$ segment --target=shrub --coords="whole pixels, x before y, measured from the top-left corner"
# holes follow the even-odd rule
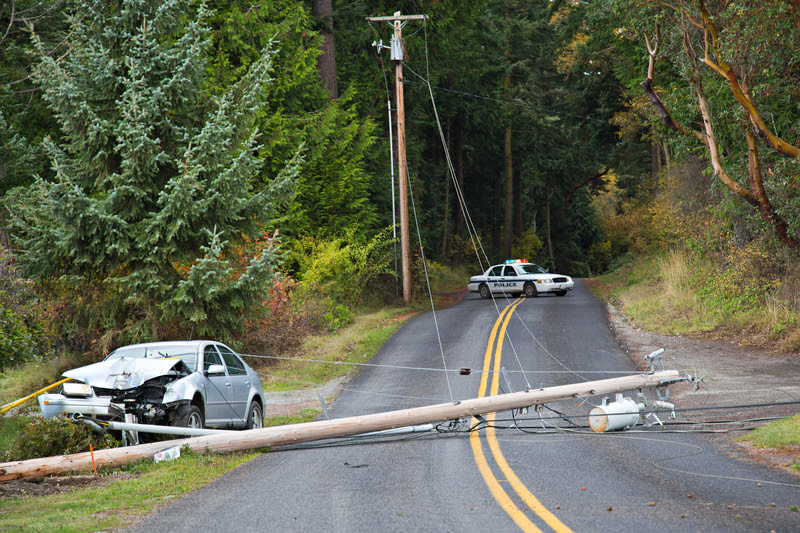
[[[309,333],[309,320],[298,299],[298,283],[289,276],[277,274],[273,280],[272,286],[259,307],[254,307],[244,322],[244,333],[242,339],[244,350],[251,353],[266,354],[278,354],[286,350],[297,346],[305,335]]]
[[[780,278],[774,263],[774,259],[764,247],[764,242],[752,242],[742,247],[731,246],[724,255],[720,256],[716,274],[707,278],[702,294],[715,308],[724,313],[750,310],[763,307],[765,303],[764,295],[778,287]]]
[[[50,340],[46,332],[46,325],[42,315],[41,305],[33,289],[24,281],[14,277],[2,278],[0,286],[0,370],[7,367],[15,366],[21,363],[41,360],[50,350]]]
[[[41,358],[46,339],[38,321],[28,316],[22,316],[9,309],[0,309],[0,369],[9,366],[13,366],[23,362],[32,361]]]
[[[387,229],[365,242],[351,232],[345,235],[327,240],[309,237],[296,240],[293,249],[295,259],[300,267],[299,276],[305,293],[317,293],[332,299],[336,305],[342,304],[352,308],[370,301],[387,297],[393,285],[386,281],[392,277],[391,232]]]
[[[11,449],[5,452],[3,461],[18,461],[35,458],[55,456],[89,451],[89,445],[96,449],[120,446],[122,443],[108,434],[99,434],[94,432],[86,426],[76,424],[64,418],[45,419],[40,417],[34,417],[27,426],[20,431],[13,443]]]
[[[452,235],[449,241],[448,248],[445,254],[445,259],[448,263],[466,266],[470,271],[479,269],[485,259],[484,253],[480,248],[476,251],[476,245],[485,241],[482,235],[478,234],[473,238],[469,238],[458,235]]]
[[[532,228],[527,228],[521,236],[514,240],[512,247],[512,258],[527,258],[532,261],[539,254],[543,247],[543,243],[541,239]]]
[[[332,306],[324,316],[326,327],[330,332],[336,331],[352,322],[354,315],[347,307],[339,303],[338,305]]]

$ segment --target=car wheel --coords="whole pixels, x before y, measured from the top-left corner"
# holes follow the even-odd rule
[[[247,421],[246,429],[257,429],[263,427],[263,412],[261,407],[259,403],[255,401],[252,401],[248,410]]]
[[[539,294],[534,284],[530,282],[528,282],[523,286],[523,291],[526,297],[535,297]]]
[[[481,284],[479,288],[479,293],[482,298],[486,299],[490,298],[491,294],[489,287],[485,284]]]
[[[567,293],[567,291],[557,291],[556,294],[558,296],[565,296]]]
[[[186,405],[181,407],[177,415],[174,419],[172,425],[176,427],[182,427],[196,429],[202,429],[204,426],[204,419],[201,409],[194,405]]]

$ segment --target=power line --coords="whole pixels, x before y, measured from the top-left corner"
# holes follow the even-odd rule
[[[473,93],[465,91],[436,86],[430,86],[431,89],[443,92],[447,92],[469,97],[493,102],[505,105],[510,105],[523,108],[536,110],[553,115],[576,118],[605,124],[607,120],[563,111],[535,105],[524,101],[518,98],[512,99],[505,99]],[[410,67],[406,64],[406,68],[423,81],[419,82],[407,79],[403,81],[407,84],[421,86],[428,86],[423,78]]]

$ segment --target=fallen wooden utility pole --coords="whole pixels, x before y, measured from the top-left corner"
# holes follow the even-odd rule
[[[691,379],[671,370],[641,375],[636,375],[539,389],[374,414],[235,432],[87,452],[69,455],[14,462],[0,463],[0,482],[23,478],[40,477],[67,471],[76,471],[92,466],[93,459],[97,466],[119,466],[127,462],[149,457],[166,448],[177,446],[188,446],[197,453],[239,451],[361,434],[376,431],[463,418],[558,401],[653,387]]]

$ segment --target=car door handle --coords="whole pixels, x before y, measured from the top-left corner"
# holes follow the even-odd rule
[[[226,382],[226,386],[227,388],[231,388],[231,384],[230,382]]]

